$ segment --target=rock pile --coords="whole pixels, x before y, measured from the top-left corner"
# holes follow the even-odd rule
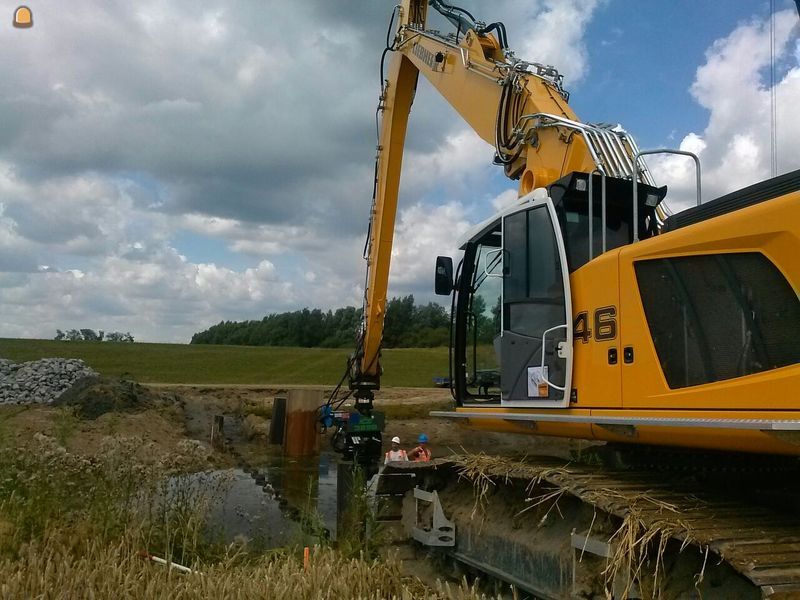
[[[82,360],[76,359],[54,358],[45,358],[40,360],[21,363],[16,363],[7,359],[0,359],[0,404],[51,403],[72,387],[78,381],[86,377],[98,375],[95,371],[88,367]]]

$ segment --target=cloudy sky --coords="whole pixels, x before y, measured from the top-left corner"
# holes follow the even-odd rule
[[[379,89],[379,59],[393,2],[389,0],[93,1],[30,0],[35,27],[19,31],[10,26],[13,4],[0,9],[0,48],[5,66],[0,83],[0,337],[53,337],[57,327],[131,331],[138,341],[187,342],[193,333],[224,319],[239,320],[305,307],[331,308],[360,304],[365,266],[361,258],[371,196],[375,135],[374,110]],[[504,20],[517,56],[554,65],[564,74],[573,107],[583,121],[621,123],[646,147],[680,147],[700,152],[703,168],[706,200],[770,176],[770,2],[755,1],[699,3],[693,0],[642,3],[637,0],[505,0],[489,3],[462,0],[482,21]],[[422,79],[409,127],[390,293],[430,298],[434,256],[453,252],[458,235],[513,197],[516,186],[491,165],[492,150],[474,135]],[[776,0],[775,35],[779,173],[796,169],[800,146],[800,52],[797,11],[792,0]],[[653,164],[659,181],[674,189],[673,209],[686,203],[694,175],[684,162],[668,160]]]

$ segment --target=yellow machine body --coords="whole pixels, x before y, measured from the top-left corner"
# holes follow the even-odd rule
[[[614,318],[614,335],[576,337],[572,340],[571,397],[563,406],[511,406],[500,403],[460,402],[453,413],[442,414],[474,429],[729,451],[800,455],[800,362],[707,383],[670,387],[651,332],[636,272],[637,263],[662,259],[752,253],[766,257],[797,295],[800,288],[800,190],[787,193],[600,253],[568,275],[573,326],[600,310]],[[508,68],[501,46],[493,36],[470,29],[454,40],[424,30],[427,1],[403,0],[389,75],[381,99],[383,116],[377,168],[377,182],[368,257],[368,273],[362,342],[356,355],[352,389],[377,389],[380,375],[379,357],[405,131],[418,73],[422,73],[479,135],[496,147],[507,176],[520,180],[520,197],[572,173],[596,173],[601,166],[556,79]],[[504,84],[513,96],[508,105],[516,116],[501,136],[517,139],[516,151],[498,142],[498,126]],[[639,152],[633,141],[621,136],[620,146],[630,159]],[[790,335],[800,345],[800,323],[792,321]],[[647,169],[641,162],[631,178]],[[619,359],[610,361],[612,350]]]

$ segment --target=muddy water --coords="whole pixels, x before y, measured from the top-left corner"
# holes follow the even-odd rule
[[[241,468],[219,470],[190,476],[206,490],[213,489],[215,493],[209,494],[209,522],[211,534],[226,542],[245,540],[257,547],[266,549],[301,543],[307,538],[300,526],[301,521],[316,513],[316,520],[331,539],[336,539],[337,499],[337,455],[323,451],[319,456],[300,459],[287,459],[278,453],[265,452],[263,462],[257,465],[246,464]]]
[[[337,478],[338,455],[324,449],[319,455],[300,459],[285,458],[280,447],[254,441],[243,433],[241,416],[231,414],[230,406],[215,397],[203,397],[201,401],[189,401],[185,407],[185,425],[188,434],[195,439],[206,441],[210,438],[210,425],[213,415],[224,414],[225,450],[239,467],[213,472],[214,476],[231,480],[229,486],[221,486],[221,492],[216,494],[210,507],[211,527],[228,542],[243,538],[266,549],[309,541],[301,530],[300,521],[316,512],[318,523],[332,540],[336,538],[337,500],[336,482]]]

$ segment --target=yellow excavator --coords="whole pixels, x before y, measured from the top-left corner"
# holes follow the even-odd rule
[[[434,504],[431,528],[412,528],[415,540],[445,548],[450,559],[540,597],[633,597],[645,582],[627,555],[628,585],[614,592],[617,581],[588,584],[596,570],[581,571],[585,554],[615,565],[625,561],[624,549],[652,543],[646,532],[662,531],[658,549],[698,547],[706,559],[666,559],[689,584],[686,598],[702,591],[709,597],[764,597],[800,593],[800,489],[775,489],[796,481],[800,425],[800,169],[708,201],[701,200],[700,160],[689,152],[663,149],[643,151],[622,127],[584,123],[572,112],[561,74],[553,67],[519,59],[509,48],[504,24],[481,22],[466,10],[439,0],[403,0],[393,11],[381,64],[380,125],[370,229],[365,254],[368,264],[363,317],[357,348],[349,364],[349,387],[368,425],[349,434],[357,446],[371,427],[369,416],[381,376],[380,352],[406,127],[420,72],[494,152],[494,162],[519,184],[519,200],[465,234],[457,268],[448,256],[436,259],[435,291],[452,297],[449,380],[455,409],[431,413],[480,431],[520,433],[609,442],[611,448],[634,448],[624,459],[646,469],[622,474],[603,465],[565,467],[548,461],[484,471],[478,489],[495,483],[497,509],[485,512],[479,526],[469,519],[443,516],[448,512],[463,516],[464,477],[477,471],[463,462],[387,467],[384,473],[414,478],[414,500]],[[655,153],[685,154],[697,169],[696,206],[674,214],[667,208],[667,187],[657,187],[644,158]],[[507,505],[514,496],[524,504],[541,485],[546,487],[534,513],[561,497],[558,512],[567,525],[552,525],[551,508],[525,525]],[[672,482],[662,468],[710,468],[713,481]],[[427,27],[428,10],[438,11],[455,29],[447,34]],[[628,547],[599,524],[628,523]],[[790,478],[773,477],[773,468],[789,469]],[[661,553],[655,559],[655,572],[668,567]],[[384,58],[392,56],[384,77]]]
[[[778,454],[800,454],[800,210],[800,170],[789,173],[702,203],[698,157],[696,207],[671,215],[665,204],[666,187],[656,187],[643,157],[654,152],[687,153],[675,150],[642,151],[622,128],[580,122],[569,105],[560,74],[552,67],[519,60],[508,47],[504,24],[477,22],[469,12],[435,0],[429,3],[457,28],[448,34],[426,29],[427,4],[422,0],[406,0],[396,9],[398,28],[390,31],[386,52],[393,52],[380,99],[382,118],[376,170],[376,187],[367,252],[368,269],[363,326],[349,382],[360,401],[369,403],[380,382],[380,353],[405,133],[419,72],[423,74],[481,138],[495,146],[495,161],[509,178],[519,180],[519,201],[466,234],[456,278],[450,258],[440,256],[436,266],[436,293],[453,294],[450,382],[457,408],[439,416],[467,422],[473,428],[621,442]]]

